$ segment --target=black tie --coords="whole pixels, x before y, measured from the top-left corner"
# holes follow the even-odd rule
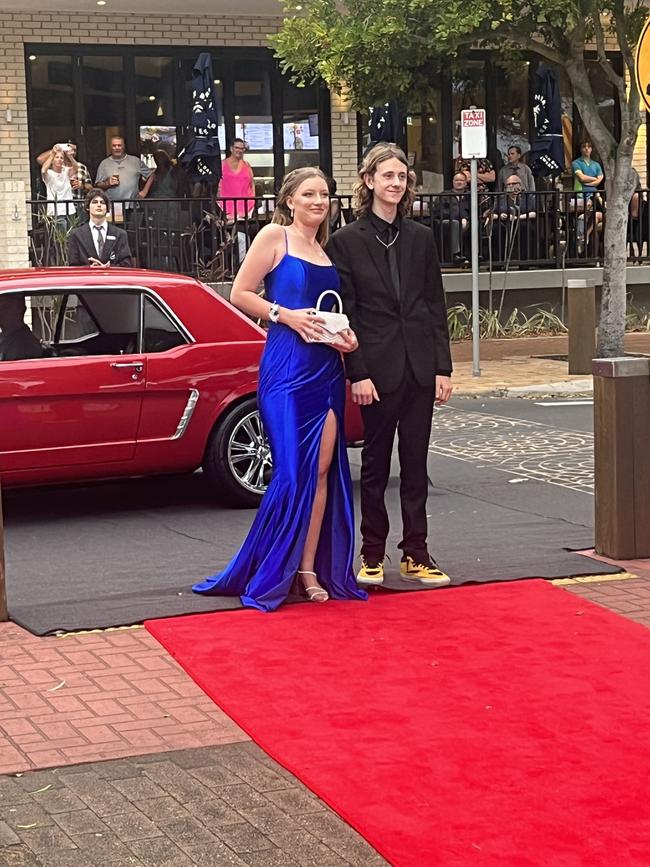
[[[104,245],[103,228],[102,226],[96,226],[94,227],[97,232],[97,248],[98,256],[101,257],[103,250]]]
[[[400,278],[397,247],[396,241],[400,231],[392,223],[385,232],[386,241],[387,247],[386,251],[391,281],[395,290],[398,300],[400,297]]]

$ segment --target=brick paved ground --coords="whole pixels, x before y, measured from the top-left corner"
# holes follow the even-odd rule
[[[568,341],[566,334],[554,337],[520,338],[482,341],[480,351],[482,376],[477,377],[472,376],[472,347],[471,340],[453,344],[452,351],[454,366],[454,392],[458,395],[467,395],[498,392],[506,393],[508,389],[562,382],[569,383],[587,380],[586,390],[591,390],[591,376],[572,376],[568,374],[566,361],[552,360],[546,356],[567,355]],[[635,333],[626,335],[626,351],[650,353],[650,333]]]
[[[562,585],[566,590],[603,606],[650,628],[650,560],[615,561],[604,557],[599,557],[591,552],[591,556],[599,560],[617,565],[625,570],[624,577],[615,575],[603,577],[599,575],[598,580],[573,579],[566,582],[554,582]]]
[[[156,641],[143,628],[119,630],[38,639],[15,624],[0,624],[0,774],[73,763],[247,740],[247,736],[194,684]]]
[[[247,867],[348,867],[354,865],[377,867],[386,863],[370,846],[283,769],[275,765],[252,743],[190,750],[34,772],[25,775],[0,778],[0,867],[171,867]]]

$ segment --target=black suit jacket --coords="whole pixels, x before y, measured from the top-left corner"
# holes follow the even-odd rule
[[[126,232],[112,223],[108,223],[106,236],[101,257],[102,263],[110,262],[111,266],[132,267],[133,261]],[[70,266],[89,266],[89,257],[98,258],[90,223],[85,224],[71,231],[68,240],[68,261]]]
[[[418,382],[423,386],[434,384],[436,374],[449,375],[452,370],[446,307],[438,256],[431,230],[409,219],[401,220],[399,247],[400,288],[399,300],[391,281],[383,250],[375,237],[375,230],[368,218],[361,218],[334,233],[327,244],[327,252],[339,272],[344,309],[359,340],[359,350],[345,355],[347,375],[353,383],[370,377],[379,392],[388,393],[398,388],[403,380],[407,359]]]

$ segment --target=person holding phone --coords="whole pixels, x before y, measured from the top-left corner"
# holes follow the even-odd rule
[[[64,163],[67,169],[72,169],[73,171],[69,173],[73,197],[77,200],[78,204],[82,203],[86,194],[93,186],[90,174],[86,165],[77,159],[78,152],[76,143],[70,140],[54,145],[52,149],[47,150],[38,155],[37,160],[38,165],[42,167],[46,161],[55,150],[59,150],[63,153]]]
[[[84,205],[89,219],[87,223],[71,231],[68,240],[68,263],[72,266],[83,266],[95,268],[133,267],[133,260],[128,241],[127,233],[122,229],[107,221],[107,214],[110,202],[105,192],[95,187],[88,192]]]
[[[46,188],[47,212],[55,221],[57,226],[64,232],[69,228],[69,218],[74,215],[75,209],[73,204],[72,177],[76,172],[76,161],[66,164],[65,153],[62,149],[62,146],[57,144],[51,150],[41,167],[41,177]]]

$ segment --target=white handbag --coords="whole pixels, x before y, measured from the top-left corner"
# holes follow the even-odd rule
[[[312,342],[333,343],[339,341],[339,334],[350,327],[349,320],[346,314],[342,312],[343,307],[340,295],[334,290],[327,290],[322,292],[317,301],[315,308],[316,315],[324,320],[324,323],[319,323],[324,332],[318,337],[314,338]],[[323,300],[327,295],[333,295],[338,306],[339,312],[325,311],[321,309],[321,304]]]

